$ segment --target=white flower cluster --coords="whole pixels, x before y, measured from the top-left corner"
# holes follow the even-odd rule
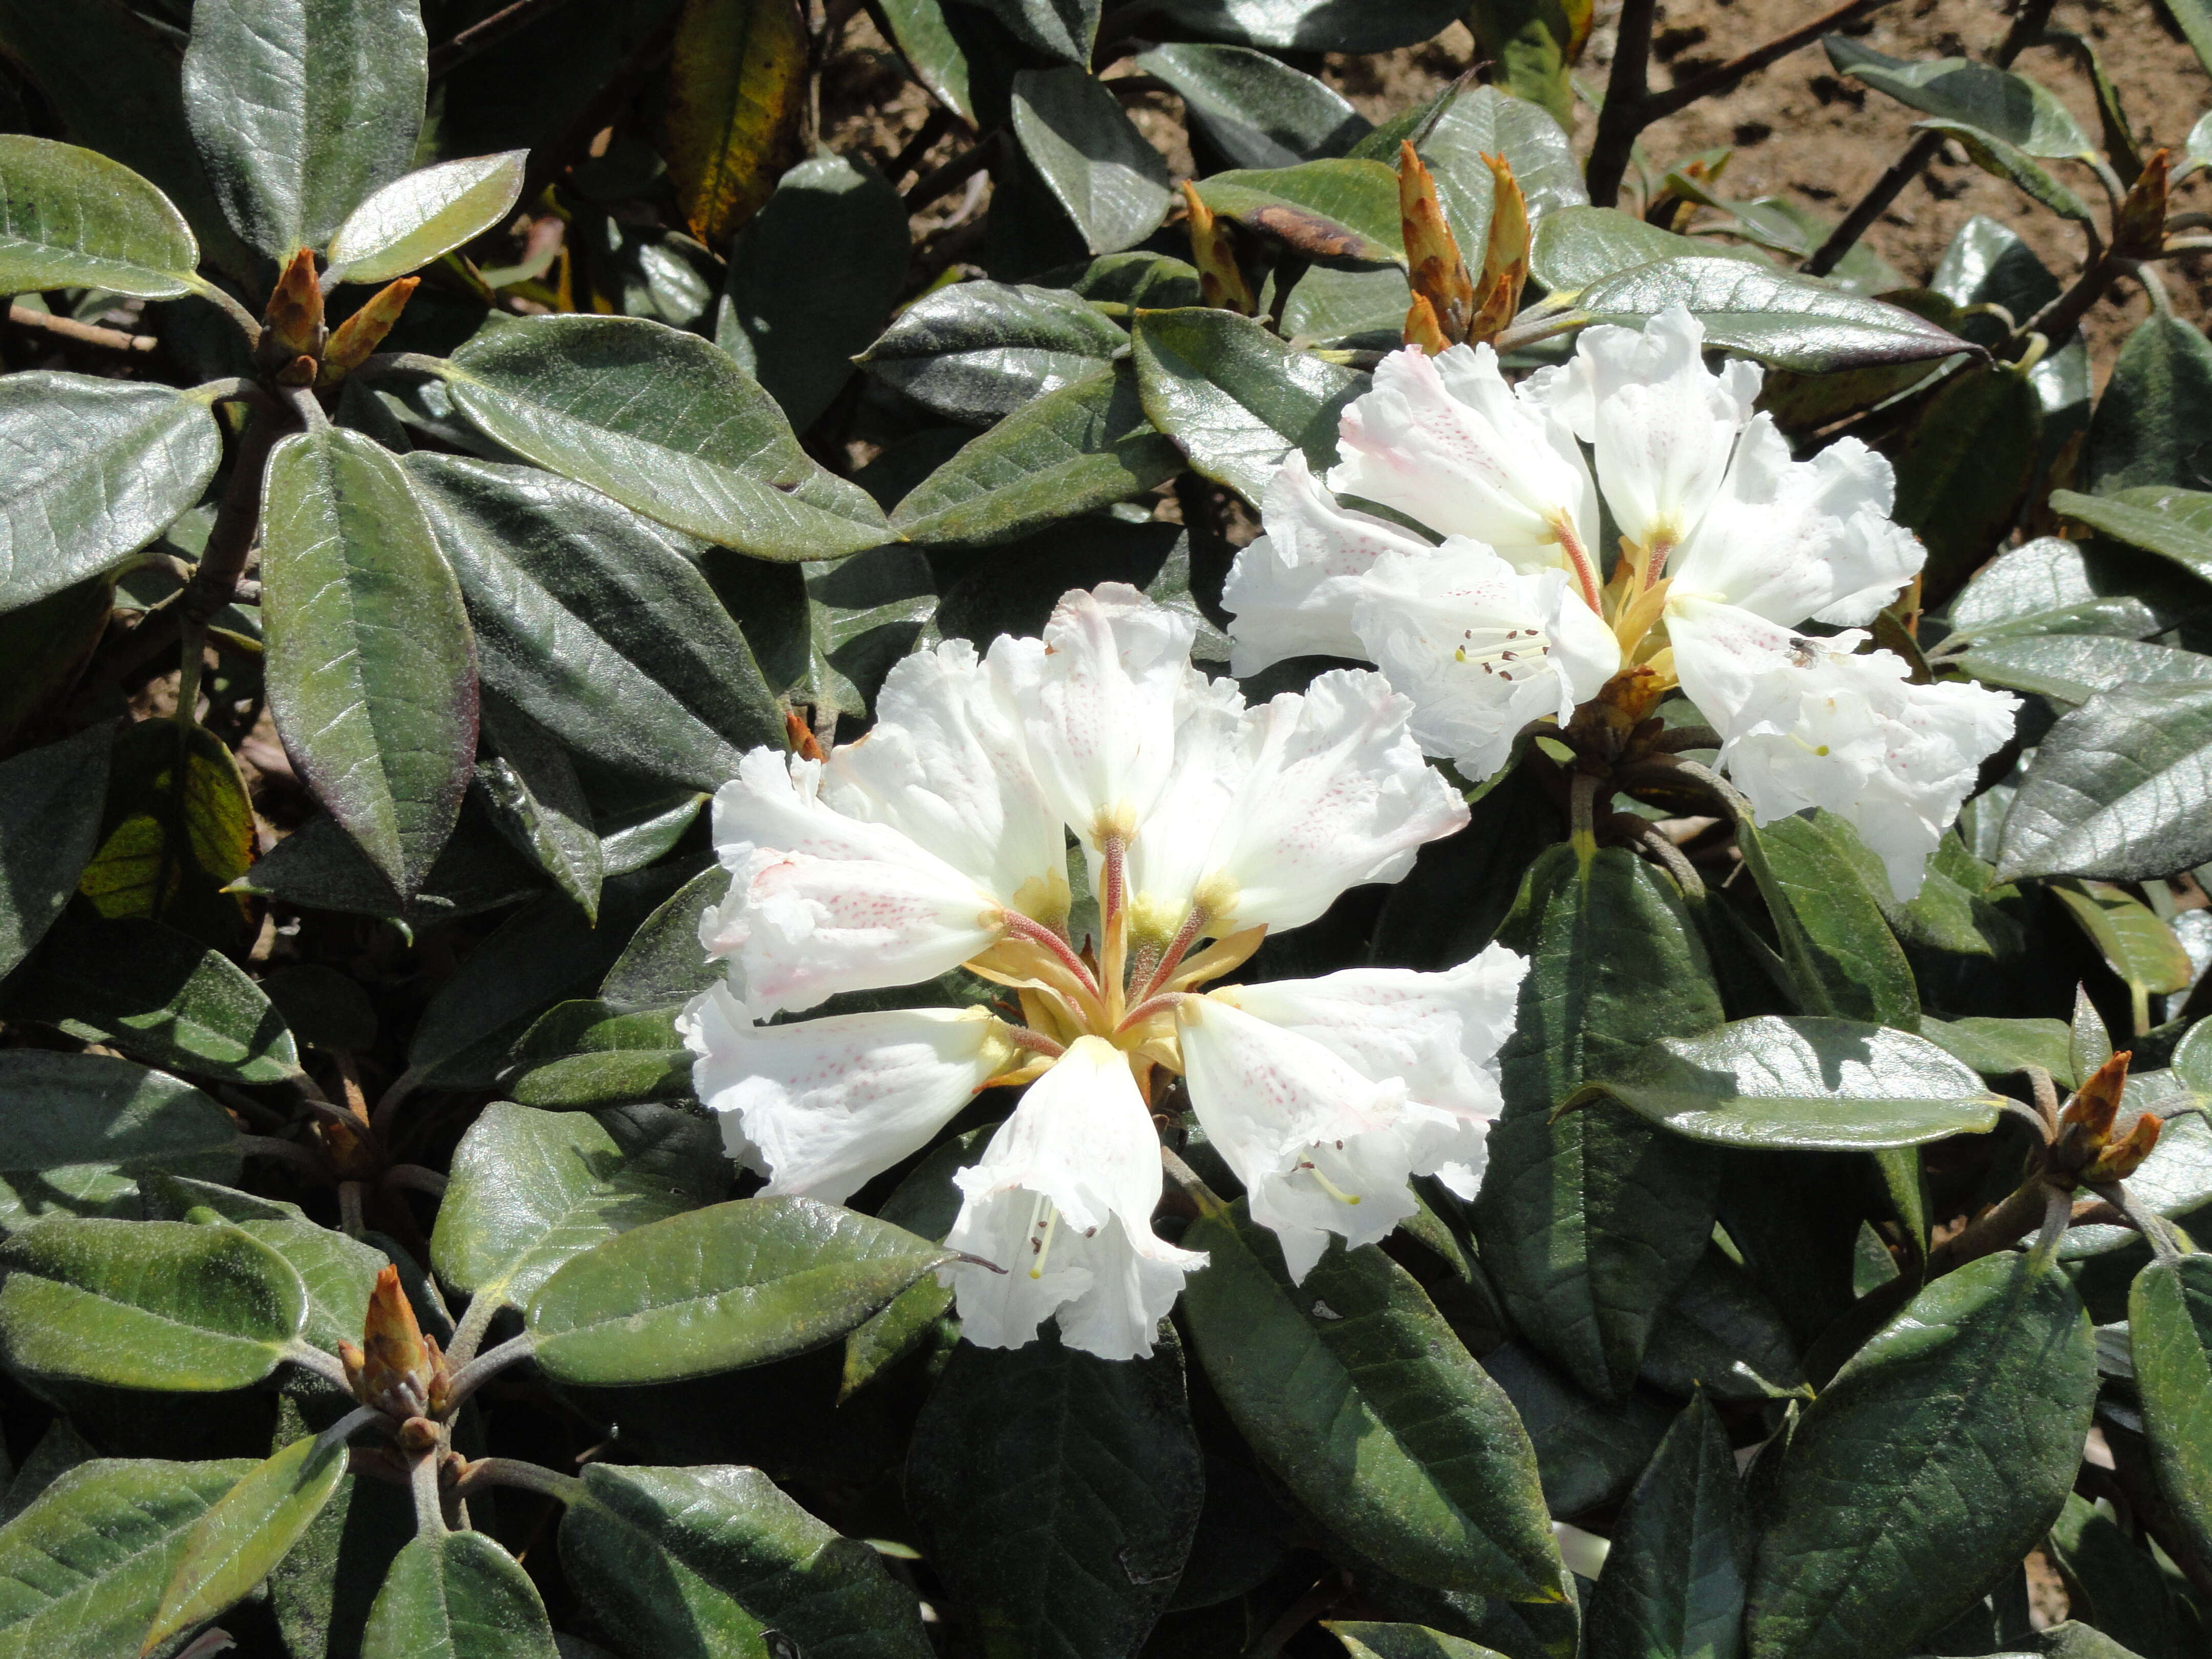
[[[1510,1026],[1522,962],[1498,946],[1448,974],[1376,969],[1197,992],[1248,958],[1266,932],[1313,921],[1350,885],[1401,878],[1420,845],[1462,827],[1468,808],[1407,733],[1410,704],[1374,672],[1335,672],[1259,708],[1190,666],[1194,623],[1121,586],[1066,595],[1041,639],[1000,638],[984,658],[957,641],[902,660],[885,682],[872,734],[818,762],[755,750],[714,800],[714,836],[732,889],[702,921],[702,940],[728,975],[684,1015],[700,1098],[722,1115],[732,1153],[769,1176],[766,1190],[838,1200],[925,1146],[983,1086],[1030,1085],[960,1184],[964,1203],[947,1243],[986,1264],[948,1268],[966,1338],[985,1346],[1019,1346],[1054,1316],[1068,1343],[1111,1358],[1144,1353],[1187,1274],[1204,1261],[1154,1236],[1164,1171],[1152,1115],[1174,1073],[1184,1075],[1194,1115],[1302,1279],[1335,1232],[1353,1245],[1380,1239],[1415,1210],[1409,1176],[1436,1172],[1470,1195],[1499,1099],[1493,1056]],[[960,966],[1008,988],[1004,1011],[923,1007],[766,1024],[842,994],[915,984]],[[1069,834],[1085,856],[1102,938],[1070,936]]]
[[[1816,805],[1847,817],[1883,859],[1899,898],[1917,893],[1925,864],[1988,757],[2009,738],[2018,699],[1967,684],[1911,684],[1906,663],[1856,630],[1816,638],[1796,631],[1808,619],[1850,629],[1870,623],[1921,568],[1925,550],[1890,517],[1894,481],[1887,460],[1848,437],[1799,463],[1767,415],[1753,412],[1762,371],[1741,361],[1706,369],[1701,324],[1678,306],[1638,331],[1602,325],[1583,332],[1572,361],[1509,386],[1489,346],[1393,354],[1341,420],[1342,459],[1322,485],[1294,453],[1262,503],[1266,534],[1241,554],[1225,591],[1239,677],[1295,654],[1322,653],[1372,660],[1414,704],[1411,729],[1425,753],[1451,758],[1472,778],[1495,773],[1531,720],[1567,717],[1623,668],[1643,665],[1685,691],[1723,737],[1721,760],[1763,823]],[[1622,544],[1610,580],[1595,554],[1601,494]],[[1340,495],[1386,508],[1433,532],[1433,539],[1344,503]]]

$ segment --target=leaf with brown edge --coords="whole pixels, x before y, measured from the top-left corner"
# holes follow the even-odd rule
[[[717,249],[766,203],[781,173],[798,158],[799,127],[805,104],[807,41],[804,22],[794,0],[685,0],[674,33],[663,152],[686,223],[699,240]]]

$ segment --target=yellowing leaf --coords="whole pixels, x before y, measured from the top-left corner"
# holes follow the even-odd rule
[[[221,741],[201,727],[180,727],[167,720],[149,720],[118,735],[101,844],[80,878],[79,890],[106,918],[147,917],[170,921],[203,936],[235,929],[243,921],[244,898],[219,892],[250,868],[255,852],[252,809],[236,760]]]
[[[717,249],[767,201],[780,174],[798,158],[799,128],[806,95],[807,38],[796,0],[685,0],[673,40],[663,155],[691,234]]]

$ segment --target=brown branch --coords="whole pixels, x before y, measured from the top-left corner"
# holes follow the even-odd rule
[[[160,343],[155,337],[137,335],[88,324],[44,312],[13,301],[8,307],[7,318],[11,324],[44,332],[78,343],[134,353],[151,352]]]
[[[903,198],[903,210],[911,216],[966,182],[970,177],[990,164],[998,153],[1000,142],[996,132],[987,135],[972,147],[922,177]]]
[[[1641,111],[1647,94],[1649,60],[1656,0],[1625,0],[1605,98],[1586,171],[1586,185],[1591,203],[1601,206],[1615,206],[1636,137],[1642,130]]]
[[[1893,0],[1846,0],[1846,3],[1732,60],[1696,76],[1666,92],[1646,99],[1642,114],[1646,125],[1673,114],[1701,99],[1725,93],[1750,75],[1815,41],[1821,36],[1890,3]]]

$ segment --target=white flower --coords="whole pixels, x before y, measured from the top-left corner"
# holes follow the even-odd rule
[[[769,1176],[766,1194],[800,1192],[839,1203],[873,1176],[922,1148],[990,1079],[1008,1068],[1018,1054],[1004,1024],[984,1009],[918,1008],[836,1016],[785,1025],[755,1025],[727,989],[716,987],[692,1003],[678,1023],[688,1045],[699,1057],[694,1079],[700,1102],[721,1115],[732,1157]]]
[[[1912,685],[1904,661],[1889,652],[1856,653],[1868,636],[1854,630],[1826,640],[1803,637],[1730,606],[1698,604],[1670,613],[1670,631],[1684,687],[1725,734],[1720,758],[1763,823],[1809,807],[1824,807],[1849,820],[1884,862],[1896,897],[1909,902],[1921,889],[1925,864],[1975,782],[1980,763],[2010,738],[2018,698],[1963,683]]]
[[[1500,1108],[1493,1054],[1511,1022],[1522,960],[1495,945],[1449,975],[1396,970],[1348,970],[1315,980],[1233,987],[1182,1000],[1175,1008],[1177,1036],[1194,1111],[1212,1142],[1246,1187],[1253,1218],[1276,1231],[1294,1281],[1309,1273],[1334,1231],[1351,1247],[1379,1240],[1416,1210],[1408,1177],[1449,1170],[1455,1187],[1471,1188],[1481,1165],[1486,1127]]]
[[[1411,732],[1424,753],[1450,757],[1470,779],[1486,778],[1504,764],[1521,729],[1547,716],[1564,725],[1576,705],[1593,696],[1621,666],[1618,641],[1604,622],[1575,592],[1565,570],[1520,573],[1481,544],[1454,538],[1426,557],[1388,555],[1376,562],[1355,603],[1352,616],[1365,653],[1413,702]]]
[[[1164,1188],[1160,1150],[1150,1115],[1123,1054],[1097,1036],[1084,1036],[1024,1096],[1010,1118],[995,1132],[978,1164],[955,1176],[964,1200],[946,1244],[1005,1271],[963,1263],[944,1270],[939,1277],[955,1289],[963,1336],[981,1346],[1013,1347],[1031,1340],[1044,1318],[1054,1316],[1067,1344],[1107,1358],[1133,1358],[1150,1351],[1158,1321],[1169,1312],[1188,1273],[1203,1266],[1206,1257],[1158,1240],[1150,1223]]]

